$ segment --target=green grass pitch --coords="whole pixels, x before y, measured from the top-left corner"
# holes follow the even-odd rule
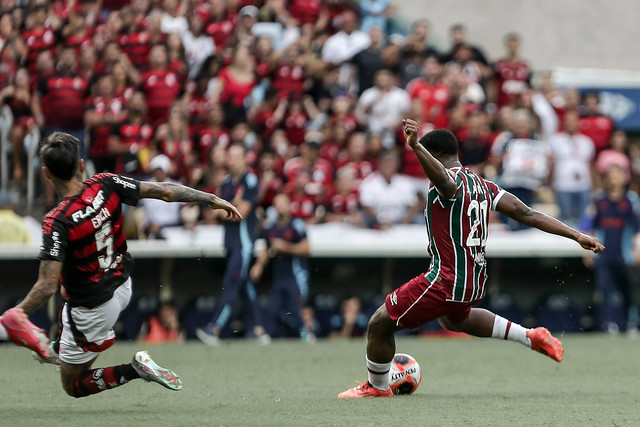
[[[173,369],[183,378],[184,390],[175,392],[137,380],[118,389],[81,399],[67,397],[61,389],[57,372],[50,366],[42,366],[33,361],[27,351],[9,344],[0,346],[0,425],[139,426],[354,426],[500,426],[504,425],[585,426],[640,425],[640,386],[638,341],[626,338],[584,334],[563,337],[565,360],[559,364],[518,344],[491,340],[398,338],[398,351],[412,354],[424,370],[422,384],[414,395],[380,399],[341,400],[336,398],[337,393],[366,378],[364,362],[364,340],[320,341],[312,345],[291,341],[277,341],[265,348],[253,342],[230,341],[217,348],[208,348],[196,341],[181,345],[152,346],[147,348],[159,364]],[[118,342],[99,358],[96,367],[120,364],[130,360],[134,352],[146,346],[138,343]]]

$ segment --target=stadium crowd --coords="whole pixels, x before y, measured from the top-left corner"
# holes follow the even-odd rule
[[[640,173],[640,152],[600,109],[597,94],[555,87],[549,75],[537,72],[520,54],[521,40],[515,32],[504,36],[504,56],[491,59],[469,40],[463,24],[449,28],[450,45],[446,50],[432,43],[429,20],[416,19],[406,34],[395,30],[390,20],[397,7],[386,0],[171,0],[3,0],[0,4],[0,98],[13,112],[11,178],[19,189],[26,179],[27,158],[23,141],[32,126],[41,128],[44,136],[58,130],[78,136],[90,172],[108,171],[144,179],[172,180],[217,194],[227,172],[227,148],[238,143],[245,148],[248,168],[259,178],[259,217],[267,218],[275,195],[286,192],[290,199],[291,215],[308,223],[339,222],[361,227],[384,228],[395,224],[420,222],[426,186],[421,167],[405,143],[400,124],[402,117],[420,121],[421,135],[435,128],[449,128],[459,137],[461,163],[502,185],[528,204],[542,202],[563,220],[577,224],[612,166],[622,169],[625,181],[637,190]],[[158,209],[145,203],[134,238],[162,238],[162,227],[172,225],[216,224],[220,220],[209,211],[186,207],[181,210]],[[47,208],[57,204],[52,190],[43,185]],[[517,225],[495,218],[514,231]]]

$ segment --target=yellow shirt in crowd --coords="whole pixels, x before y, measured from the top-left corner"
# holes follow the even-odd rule
[[[30,243],[30,234],[26,224],[22,217],[21,217],[9,209],[2,209],[0,212],[0,243]]]

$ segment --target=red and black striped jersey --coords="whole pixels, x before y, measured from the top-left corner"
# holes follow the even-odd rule
[[[134,179],[112,174],[98,174],[84,182],[80,193],[63,199],[58,206],[49,212],[43,220],[43,240],[38,259],[44,260],[55,260],[63,263],[61,281],[71,305],[93,308],[109,300],[117,288],[129,278],[133,264],[133,259],[127,251],[127,246],[122,224],[123,220],[121,204],[136,205],[140,196],[140,183]]]

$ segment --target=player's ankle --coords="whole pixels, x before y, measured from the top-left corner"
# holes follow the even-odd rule
[[[386,363],[382,363],[372,362],[367,356],[366,360],[368,373],[368,380],[371,385],[375,388],[384,391],[389,389],[389,371],[391,366],[391,362]]]

